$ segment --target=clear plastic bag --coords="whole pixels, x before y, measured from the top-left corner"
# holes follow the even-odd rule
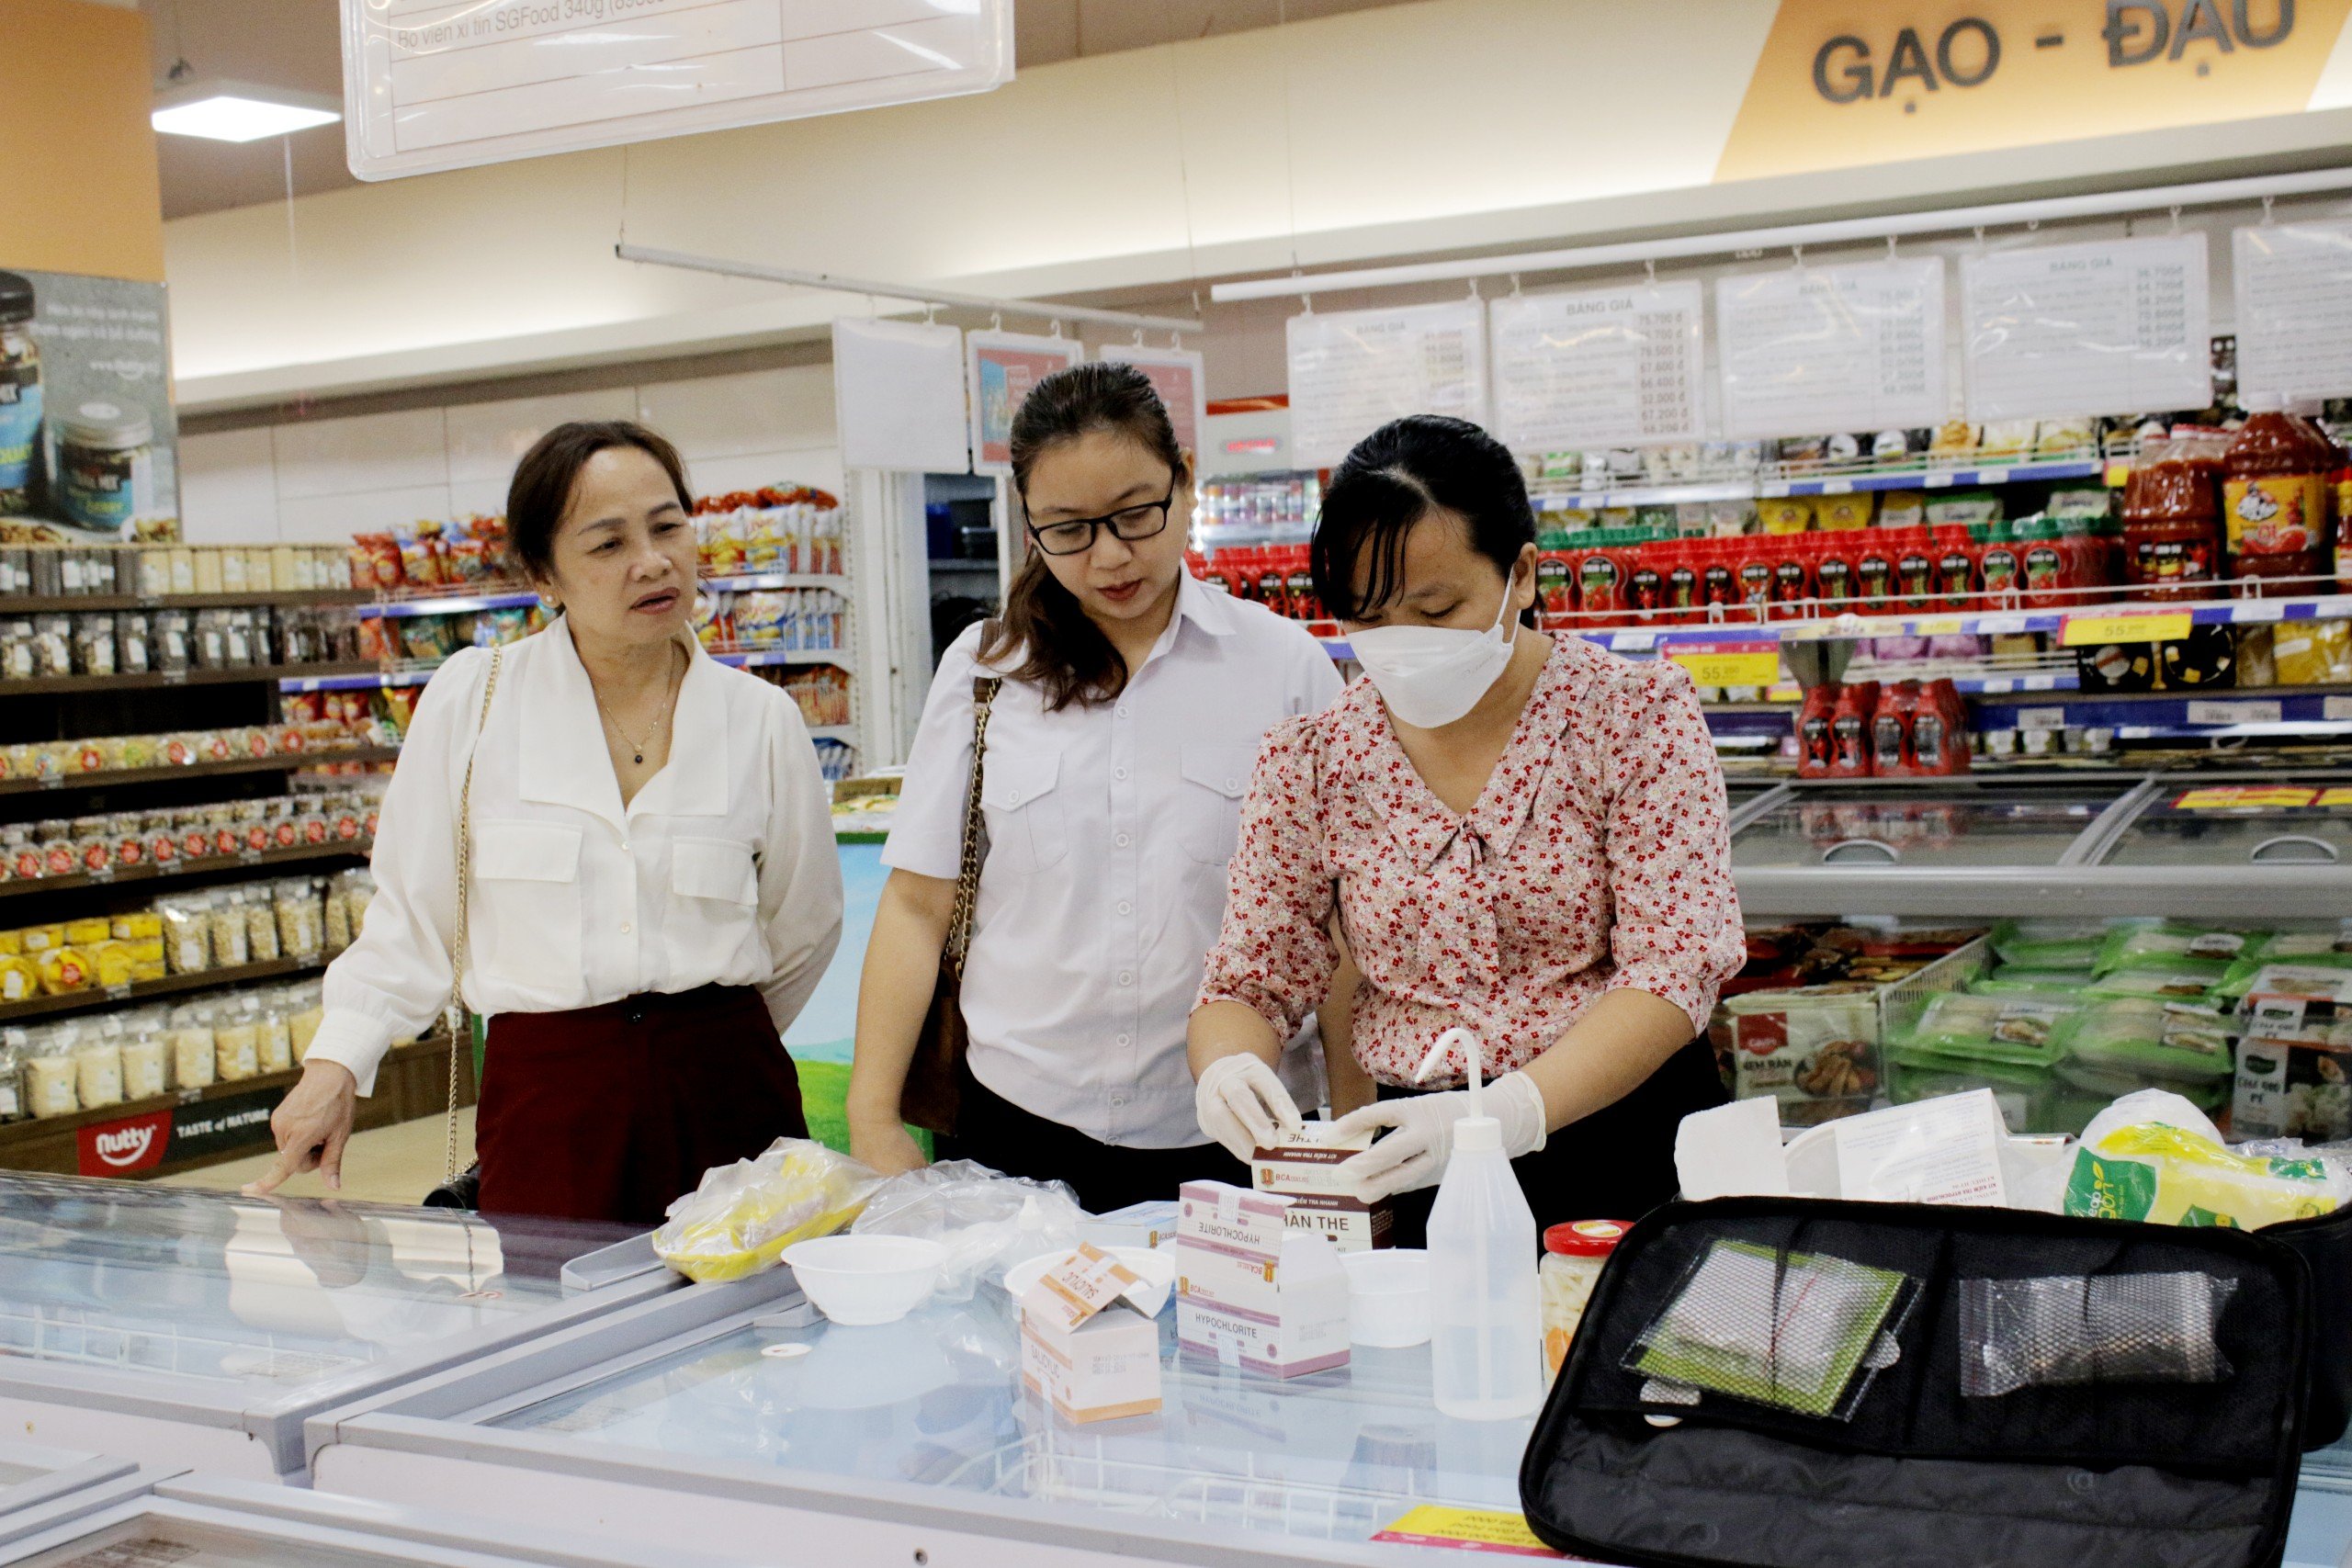
[[[2335,1212],[2352,1197],[2352,1179],[2322,1158],[2266,1158],[2226,1146],[2211,1121],[2178,1094],[2146,1089],[2119,1100],[2089,1123],[2075,1152],[2065,1191],[2064,1213],[2079,1216],[2249,1229]]]
[[[1715,1393],[1803,1415],[1849,1420],[1878,1372],[1899,1359],[1896,1335],[1918,1294],[1917,1281],[1900,1271],[1867,1266],[1832,1256],[1783,1251],[1751,1243],[1718,1240],[1698,1259],[1670,1304],[1641,1332],[1624,1360],[1625,1369],[1648,1378],[1643,1398],[1664,1404],[1696,1403],[1700,1394]]]
[[[1007,1267],[1041,1254],[1076,1248],[1082,1213],[1073,1190],[1067,1184],[1006,1177],[976,1161],[947,1161],[890,1178],[873,1195],[852,1227],[853,1234],[910,1236],[938,1241],[949,1251],[933,1298],[951,1303],[969,1300],[981,1282],[1001,1280]]]
[[[2236,1283],[2192,1271],[2007,1280],[1964,1279],[1960,1281],[1961,1393],[1969,1398],[1997,1397],[2029,1388],[2123,1382],[2213,1383],[2229,1377],[2231,1370],[2218,1345],[2215,1329]]]
[[[798,1241],[839,1231],[854,1219],[883,1180],[872,1168],[809,1139],[779,1138],[757,1157],[707,1170],[695,1190],[672,1203],[652,1239],[656,1253],[674,1269],[697,1282],[734,1280],[775,1267],[786,1248]]]

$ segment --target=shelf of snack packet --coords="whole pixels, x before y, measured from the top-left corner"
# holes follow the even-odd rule
[[[1531,483],[1531,497],[1540,513],[1623,511],[1779,499],[1940,490],[2088,479],[2119,486],[2130,466],[2129,455],[2111,456],[2087,447],[2064,448],[2047,456],[2027,454],[2015,458],[1979,458],[1973,462],[1917,460],[1893,465],[1860,460],[1761,464],[1747,471],[1712,478],[1595,486],[1587,481],[1540,479]]]
[[[538,601],[535,592],[526,589],[458,594],[404,587],[392,592],[368,596],[356,593],[348,602],[357,605],[356,613],[362,618],[403,618],[424,615],[466,614],[492,610],[527,609]],[[768,572],[701,576],[700,588],[708,592],[735,593],[807,590],[842,590],[849,587],[847,577],[837,573],[817,574]]]
[[[0,779],[0,795],[52,791],[113,788],[195,778],[250,773],[291,773],[313,768],[369,765],[397,761],[398,746],[355,745],[253,756],[233,756],[225,760],[168,762],[149,766],[70,767],[64,771],[19,775],[6,753],[19,750],[15,747],[0,748],[0,763],[11,770]],[[82,742],[59,742],[53,750],[70,753],[87,745]]]

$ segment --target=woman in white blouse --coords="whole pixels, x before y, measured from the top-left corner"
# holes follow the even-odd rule
[[[373,863],[379,888],[359,939],[327,970],[324,1015],[299,1082],[272,1118],[279,1158],[257,1191],[315,1167],[334,1189],[357,1095],[369,1093],[389,1044],[413,1036],[440,1013],[452,987],[457,923],[458,817],[471,761],[465,1000],[490,1020],[477,1127],[481,1210],[651,1223],[708,1168],[755,1154],[779,1134],[806,1134],[796,1075],[779,1036],[815,987],[838,941],[843,902],[825,786],[796,704],[781,690],[708,659],[688,628],[698,573],[688,489],[678,454],[657,434],[624,422],[566,423],[545,435],[519,463],[507,500],[511,550],[558,619],[493,660],[490,650],[461,651],[435,675],[420,703],[382,809]]]
[[[884,862],[888,867],[861,988],[849,1116],[857,1156],[887,1172],[918,1167],[922,1157],[900,1122],[900,1098],[952,913],[973,746],[976,676],[1004,678],[992,704],[981,778],[988,841],[960,996],[970,1041],[956,1134],[939,1150],[1016,1175],[1068,1180],[1095,1213],[1173,1194],[1180,1181],[1211,1176],[1248,1183],[1241,1167],[1201,1129],[1185,1050],[1186,1016],[1222,915],[1240,805],[1263,734],[1281,719],[1318,711],[1341,690],[1330,659],[1301,627],[1193,581],[1182,568],[1186,520],[1193,510],[1191,465],[1149,381],[1130,366],[1089,362],[1046,378],[1025,398],[1011,433],[1012,459],[1032,549],[999,622],[968,629],[943,657],[913,747]]]

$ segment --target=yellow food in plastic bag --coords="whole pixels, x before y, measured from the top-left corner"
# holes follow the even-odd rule
[[[2135,1122],[2111,1131],[2079,1148],[2064,1198],[2068,1214],[2198,1226],[2251,1229],[2335,1212],[2343,1197],[2323,1161],[2243,1156],[2196,1133],[2158,1122]]]
[[[2352,682],[2352,622],[2314,620],[2281,624],[2273,630],[2273,658],[2278,684],[2290,685]]]
[[[758,1157],[707,1170],[695,1191],[676,1201],[652,1239],[655,1250],[671,1268],[699,1283],[736,1280],[775,1266],[785,1250],[797,1242],[841,1230],[857,1216],[882,1179],[868,1167],[811,1140],[780,1138]]]

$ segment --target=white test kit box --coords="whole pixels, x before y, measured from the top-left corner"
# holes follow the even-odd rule
[[[1157,1323],[1145,1306],[1152,1288],[1112,1257],[1084,1244],[1051,1269],[1021,1299],[1022,1370],[1024,1384],[1046,1399],[1060,1416],[1078,1424],[1156,1413],[1163,1404]]]
[[[1339,1251],[1312,1232],[1293,1227],[1288,1219],[1294,1201],[1286,1195],[1250,1192],[1219,1182],[1194,1182],[1182,1188],[1177,1249],[1179,1342],[1187,1348],[1246,1369],[1286,1379],[1342,1365],[1349,1361],[1348,1287]]]
[[[1250,1164],[1253,1190],[1292,1197],[1287,1223],[1295,1229],[1324,1236],[1345,1253],[1390,1247],[1394,1206],[1386,1201],[1368,1205],[1347,1190],[1336,1173],[1351,1156],[1372,1146],[1371,1131],[1342,1136],[1336,1134],[1333,1122],[1307,1122],[1291,1142],[1255,1149]]]
[[[1174,1200],[1155,1200],[1140,1202],[1100,1215],[1082,1215],[1079,1228],[1080,1240],[1102,1249],[1120,1245],[1153,1248],[1174,1246],[1180,1206]]]

